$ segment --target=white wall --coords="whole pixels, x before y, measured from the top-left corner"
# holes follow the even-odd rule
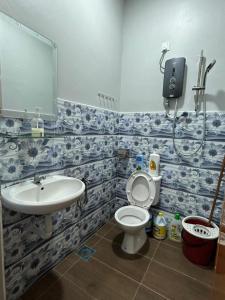
[[[97,94],[100,91],[115,97],[119,99],[120,87],[121,61],[122,31],[123,13],[123,0],[37,0],[0,0],[0,10],[8,14],[28,26],[51,39],[58,45],[58,96],[62,98],[68,99],[99,106]]]
[[[194,110],[192,86],[196,85],[197,73],[197,63],[201,48],[205,50],[205,54],[209,63],[214,57],[218,61],[208,76],[207,89],[206,93],[210,94],[207,103],[207,110],[225,110],[225,47],[224,36],[225,20],[224,16],[225,8],[225,0],[172,0],[168,1],[164,0],[127,0],[125,6],[124,34],[122,68],[122,77],[120,107],[120,111],[158,111],[163,110],[162,91],[163,76],[159,71],[159,66],[158,64],[161,52],[161,43],[168,40],[171,44],[171,49],[166,58],[174,57],[185,56],[187,60],[187,80],[186,91],[184,99],[180,101],[179,109],[190,110]]]
[[[161,48],[161,43],[168,40],[171,44],[171,51],[166,58],[182,56],[186,56],[188,69],[186,91],[184,99],[180,101],[180,109],[189,110],[194,110],[192,86],[196,84],[197,70],[197,62],[200,50],[204,49],[209,62],[214,57],[218,60],[215,66],[208,76],[207,91],[210,95],[207,106],[208,110],[225,110],[225,83],[224,79],[225,67],[225,49],[224,36],[225,20],[224,16],[225,6],[224,0],[133,0],[126,0],[125,10],[122,67],[121,94],[120,90],[122,31],[123,21],[123,0],[117,0],[17,0],[0,0],[0,9],[54,41],[58,44],[59,72],[58,93],[59,97],[99,106],[97,95],[98,91],[120,98],[120,111],[154,111],[163,110],[162,91],[162,75],[159,71],[158,64]]]

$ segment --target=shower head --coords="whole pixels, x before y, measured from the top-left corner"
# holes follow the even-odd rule
[[[212,69],[216,62],[215,58],[207,67],[206,70],[206,72],[208,72]]]
[[[208,72],[212,69],[216,62],[216,61],[214,58],[213,60],[207,67],[204,74],[203,83],[203,89],[205,89],[206,85],[206,79]]]

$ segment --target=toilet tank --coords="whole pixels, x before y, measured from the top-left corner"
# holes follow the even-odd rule
[[[159,200],[160,191],[161,181],[162,176],[152,176],[153,179],[155,183],[156,191],[154,200],[152,204],[153,206],[158,204]]]

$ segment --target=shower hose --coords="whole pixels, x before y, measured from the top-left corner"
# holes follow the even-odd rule
[[[203,132],[201,141],[199,146],[194,151],[187,153],[185,153],[179,150],[176,145],[175,140],[175,132],[177,116],[178,108],[177,109],[178,103],[178,99],[176,99],[175,106],[173,121],[172,134],[172,140],[174,149],[177,155],[182,158],[183,157],[187,157],[191,156],[195,154],[201,149],[203,150],[204,144],[205,144],[206,128],[206,97],[204,92],[203,97]]]

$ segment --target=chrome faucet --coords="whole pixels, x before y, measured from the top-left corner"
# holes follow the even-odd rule
[[[46,176],[40,176],[36,174],[34,176],[33,183],[36,184],[40,184],[42,180],[46,179]]]

